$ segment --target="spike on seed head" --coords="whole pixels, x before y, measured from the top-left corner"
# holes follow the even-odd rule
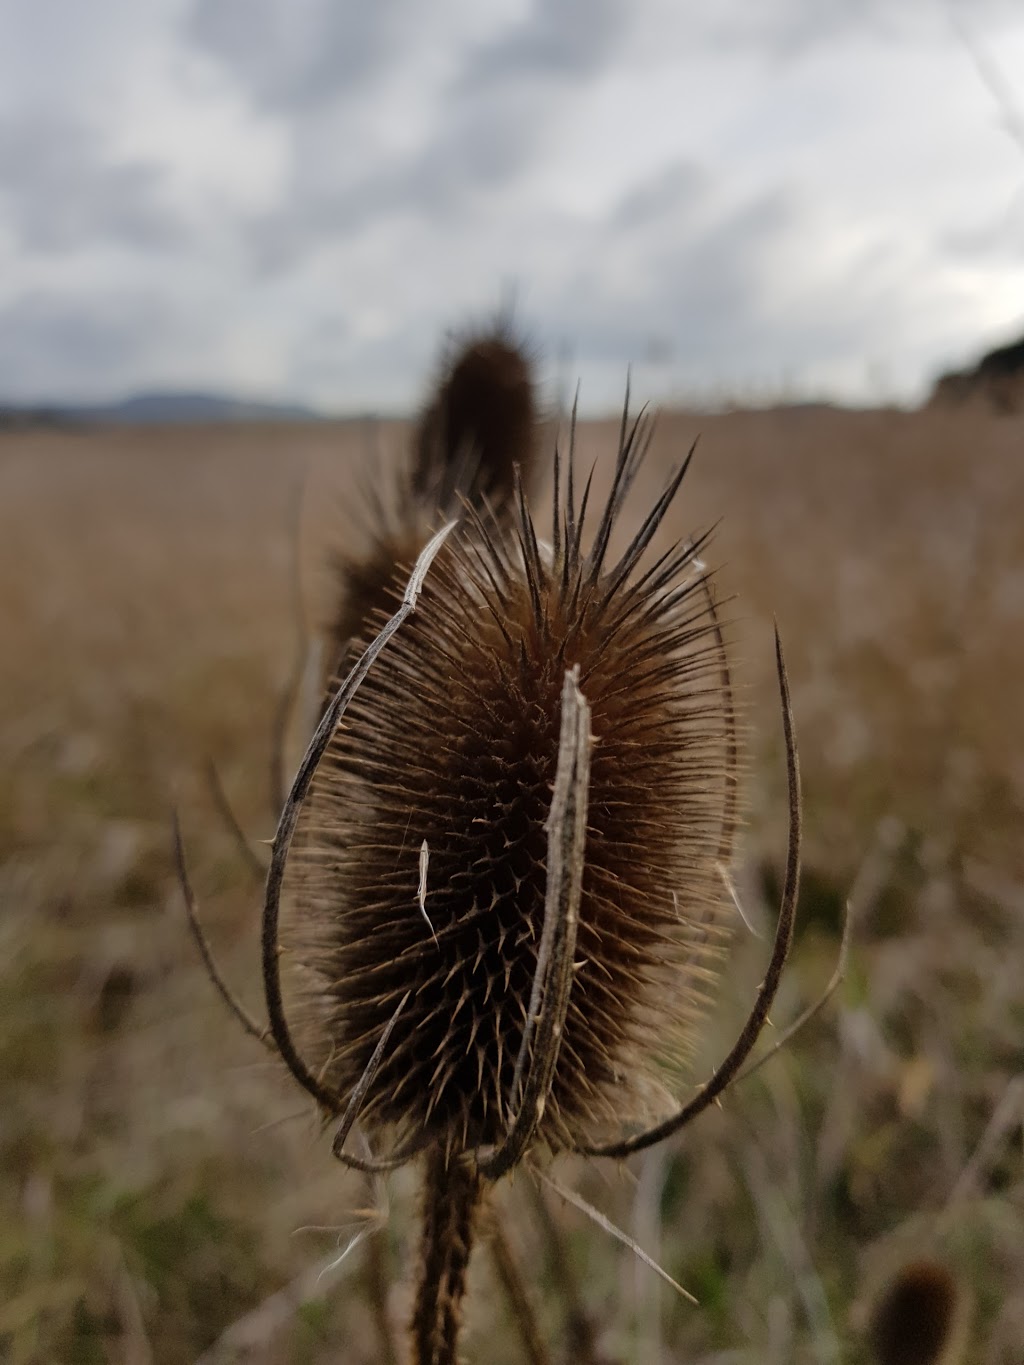
[[[664,1103],[658,1061],[687,1051],[725,931],[716,861],[726,799],[732,710],[721,686],[721,639],[693,544],[675,546],[645,569],[642,560],[680,485],[675,476],[618,562],[608,560],[612,531],[645,450],[649,429],[643,419],[624,430],[605,507],[588,517],[557,478],[553,495],[554,550],[542,549],[520,483],[509,517],[473,507],[435,560],[415,612],[378,661],[333,738],[304,804],[289,870],[291,957],[301,970],[306,1038],[329,1084],[342,1095],[357,1087],[385,1031],[391,1030],[385,1054],[366,1091],[361,1121],[371,1133],[388,1127],[403,1145],[420,1140],[451,1155],[503,1140],[518,1103],[517,1085],[544,919],[550,817],[565,673],[577,668],[594,738],[575,964],[560,1051],[536,1135],[555,1149],[585,1144]],[[371,640],[399,598],[401,577],[391,581],[390,602],[369,614],[360,637]],[[429,925],[421,912],[423,845],[429,849]]]

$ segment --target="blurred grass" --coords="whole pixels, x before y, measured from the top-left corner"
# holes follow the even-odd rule
[[[230,978],[258,1009],[258,895],[200,777],[213,758],[244,826],[259,838],[272,833],[268,750],[274,703],[293,659],[290,505],[301,470],[308,470],[303,555],[313,617],[324,608],[326,550],[352,527],[352,476],[366,449],[358,426],[5,434],[0,445],[0,1361],[13,1362],[195,1361],[355,1362],[381,1359],[374,1327],[383,1272],[396,1318],[404,1316],[416,1197],[412,1170],[376,1189],[338,1168],[295,1086],[225,1017],[188,940],[170,858],[169,809],[179,806],[209,934]],[[751,913],[767,932],[785,842],[780,724],[773,690],[770,616],[777,613],[786,647],[804,768],[808,839],[799,946],[776,1017],[793,1018],[832,973],[846,894],[881,832],[892,848],[885,883],[858,923],[850,972],[836,999],[794,1044],[677,1143],[626,1167],[560,1162],[555,1172],[635,1235],[702,1303],[676,1302],[620,1248],[570,1209],[553,1208],[605,1354],[622,1361],[863,1361],[862,1320],[873,1288],[903,1254],[937,1253],[954,1269],[972,1306],[971,1361],[1024,1362],[1024,1092],[1010,1088],[1024,1070],[1024,854],[1020,838],[1024,785],[1024,470],[1021,420],[969,414],[794,411],[663,418],[644,483],[652,486],[701,430],[701,445],[673,529],[679,535],[724,516],[712,550],[736,643],[745,719],[752,729],[749,821],[738,878]],[[497,1197],[552,1340],[562,1340],[568,1289],[523,1177]],[[514,1328],[483,1251],[473,1262],[468,1349],[471,1360],[520,1361]],[[742,931],[700,1063],[713,1066],[756,986],[767,945]],[[611,453],[613,426],[584,427],[582,457]],[[336,1261],[383,1200],[388,1224]]]

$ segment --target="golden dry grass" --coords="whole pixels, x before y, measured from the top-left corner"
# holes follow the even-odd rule
[[[357,1213],[382,1195],[335,1165],[300,1094],[227,1017],[195,960],[170,859],[169,808],[179,804],[210,936],[240,994],[258,1008],[258,894],[200,779],[204,759],[215,760],[242,821],[258,838],[273,832],[268,773],[273,704],[293,659],[290,508],[300,471],[308,469],[302,556],[311,614],[324,610],[326,548],[350,531],[353,471],[368,457],[364,428],[324,427],[22,433],[0,438],[0,1352],[3,1362],[190,1362],[217,1343],[211,1361],[376,1361],[381,1276],[391,1284],[390,1311],[402,1319],[413,1172],[388,1181],[388,1232],[364,1241],[318,1285],[315,1278],[360,1227]],[[676,1144],[627,1168],[567,1163],[555,1172],[637,1235],[703,1303],[676,1303],[621,1249],[571,1211],[555,1209],[606,1354],[621,1361],[863,1361],[863,1319],[872,1290],[902,1255],[938,1254],[960,1278],[971,1306],[972,1361],[1024,1361],[1024,1085],[1024,871],[1020,821],[1024,800],[1024,423],[977,413],[853,413],[801,410],[662,419],[647,477],[652,484],[700,431],[702,442],[673,526],[679,534],[724,517],[711,554],[730,606],[752,743],[751,810],[741,877],[752,916],[764,922],[784,844],[782,741],[772,683],[771,614],[779,616],[794,691],[809,830],[801,938],[779,1015],[794,1016],[832,971],[842,900],[881,832],[893,850],[882,889],[858,923],[851,969],[841,993],[800,1039]],[[499,1197],[550,1338],[559,1341],[567,1291],[523,1178]],[[485,1254],[475,1260],[468,1343],[473,1360],[523,1359]],[[756,983],[767,946],[744,932],[710,1032],[702,1064],[711,1065]],[[613,425],[584,427],[581,455],[611,457]],[[255,1347],[228,1330],[249,1316]],[[275,1296],[288,1284],[302,1289],[300,1308]],[[377,432],[385,451],[401,431]]]

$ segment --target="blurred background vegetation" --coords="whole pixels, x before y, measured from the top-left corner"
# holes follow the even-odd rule
[[[840,990],[797,1040],[677,1141],[623,1165],[561,1161],[552,1172],[628,1230],[701,1304],[679,1301],[623,1247],[521,1173],[495,1199],[555,1359],[576,1359],[566,1319],[586,1319],[601,1359],[644,1362],[861,1362],[871,1297],[905,1259],[932,1254],[954,1272],[969,1325],[968,1361],[1018,1365],[1024,1360],[1024,861],[1020,835],[1024,802],[1024,473],[1021,417],[968,409],[850,412],[811,406],[661,418],[644,483],[653,486],[700,432],[698,453],[668,535],[722,521],[713,543],[749,734],[748,821],[734,875],[758,939],[737,919],[733,951],[691,1085],[721,1056],[756,987],[767,952],[785,847],[784,766],[770,641],[774,613],[785,641],[804,772],[808,838],[797,948],[774,1020],[781,1027],[816,997],[835,968],[845,900],[858,887],[850,967]],[[257,840],[274,830],[269,774],[274,711],[295,654],[292,509],[298,484],[305,488],[300,542],[306,610],[315,624],[326,610],[328,555],[359,514],[353,479],[373,446],[385,453],[403,438],[400,423],[30,430],[0,434],[0,1356],[5,1363],[382,1361],[380,1319],[404,1320],[416,1201],[414,1169],[372,1184],[338,1167],[307,1103],[281,1069],[225,1015],[190,943],[171,857],[170,808],[180,809],[208,934],[240,996],[259,1011],[258,908],[262,897],[217,809],[203,772],[212,760],[245,829]],[[481,1245],[469,1299],[469,1358],[503,1365],[526,1358],[493,1262]],[[593,422],[581,429],[581,456],[609,470],[615,426]]]

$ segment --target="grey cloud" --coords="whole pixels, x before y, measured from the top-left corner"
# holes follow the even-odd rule
[[[702,35],[710,46],[722,49],[755,49],[764,55],[793,56],[822,42],[830,42],[845,34],[865,31],[877,36],[894,36],[909,20],[914,21],[913,4],[906,6],[901,15],[892,13],[893,7],[880,5],[873,0],[785,0],[776,0],[754,12],[729,4],[712,12]]]
[[[734,209],[713,209],[703,202],[698,216],[690,194],[681,188],[673,213],[666,202],[658,216],[634,221],[626,231],[615,219],[603,239],[590,250],[588,263],[570,278],[548,305],[555,316],[573,319],[581,362],[616,361],[624,367],[649,352],[653,339],[671,351],[674,364],[711,371],[746,349],[757,352],[765,341],[767,329],[778,325],[772,320],[768,286],[774,265],[797,224],[796,207],[781,193],[760,198]],[[640,263],[640,269],[621,290],[609,285],[617,258]]]
[[[426,202],[449,207],[462,195],[506,182],[525,166],[558,118],[559,110],[572,101],[579,86],[599,72],[613,54],[617,37],[624,31],[627,10],[621,0],[593,0],[582,23],[578,0],[536,0],[528,17],[506,33],[467,53],[442,109],[439,131],[415,165],[414,191]]]
[[[631,363],[653,363],[677,383],[709,385],[726,376],[764,381],[786,373],[820,375],[829,364],[849,362],[887,327],[886,317],[906,314],[903,288],[885,254],[866,249],[845,273],[819,278],[810,294],[801,287],[806,261],[814,261],[820,227],[811,207],[796,194],[780,188],[736,203],[723,200],[712,179],[685,164],[654,178],[627,197],[577,253],[581,264],[543,293],[539,323],[544,335],[570,344],[575,364],[584,374],[596,368],[611,384]]]
[[[629,7],[621,0],[594,0],[583,11],[577,0],[534,0],[533,7],[526,18],[495,39],[479,46],[469,56],[457,84],[459,92],[475,96],[492,90],[495,84],[543,77],[576,82],[599,71],[614,54],[616,41],[625,32]]]
[[[291,8],[276,0],[199,0],[192,14],[189,34],[235,73],[254,99],[290,115],[292,159],[289,189],[283,206],[252,223],[250,240],[257,270],[273,273],[288,269],[301,254],[325,240],[339,241],[374,222],[408,213],[437,222],[454,219],[482,196],[512,181],[528,164],[574,91],[611,59],[629,11],[622,0],[595,0],[583,22],[574,0],[536,0],[528,15],[491,39],[459,49],[456,16],[440,11],[437,33],[410,31],[410,19],[423,14],[406,4],[357,7],[307,0]],[[369,147],[356,151],[348,141],[345,97],[357,92],[365,102],[378,98],[372,88],[389,64],[424,41],[447,41],[460,66],[425,124],[421,144],[412,151],[388,155]]]
[[[342,4],[329,0],[196,0],[185,26],[186,37],[228,69],[257,104],[285,111],[306,111],[366,90],[397,55],[421,44],[443,43],[448,51],[459,48],[458,16],[442,8],[433,15],[408,0],[391,0],[378,4]],[[544,77],[567,81],[587,76],[609,60],[630,9],[622,0],[594,0],[583,16],[576,0],[535,0],[529,15],[497,36],[469,48],[455,87],[457,92],[476,95],[493,90],[495,84]]]
[[[613,210],[608,227],[615,232],[627,232],[645,225],[692,211],[694,205],[703,202],[711,187],[711,179],[706,169],[695,162],[676,162],[664,171],[630,190]]]
[[[701,43],[712,49],[757,52],[765,57],[792,58],[823,44],[858,35],[891,42],[920,39],[923,34],[933,34],[948,42],[953,33],[951,11],[929,0],[907,0],[896,6],[888,0],[773,0],[754,9],[743,0],[720,0],[719,4],[702,12],[697,24]],[[998,23],[1018,13],[1018,0],[973,0],[969,13],[965,5],[962,12],[972,25]]]
[[[293,179],[285,207],[250,223],[248,238],[257,271],[271,273],[287,271],[303,253],[325,242],[337,243],[371,226],[410,216],[433,226],[463,233],[469,226],[467,215],[490,194],[511,180],[530,163],[531,154],[543,132],[535,107],[525,96],[515,95],[505,102],[482,107],[463,117],[450,117],[421,150],[388,163],[361,167],[354,176],[325,183]]]
[[[323,241],[340,241],[374,223],[409,215],[438,226],[449,224],[453,230],[466,230],[466,213],[487,195],[513,180],[529,163],[551,116],[551,101],[541,101],[525,89],[507,89],[471,107],[461,105],[441,110],[438,126],[417,151],[382,163],[378,160],[357,166],[348,176],[338,170],[323,172],[313,159],[305,171],[295,164],[285,207],[251,223],[251,239],[258,269],[274,272],[289,268],[300,254]]]
[[[186,36],[229,69],[257,104],[284,110],[308,110],[345,95],[363,91],[402,44],[409,28],[409,5],[403,0],[388,0],[384,3],[338,3],[332,0],[197,0],[186,26]]]
[[[156,249],[175,244],[183,235],[182,224],[164,199],[161,171],[141,163],[119,164],[106,157],[100,144],[80,123],[38,114],[0,123],[0,200],[23,245],[32,250],[58,252],[103,240]]]
[[[71,398],[118,394],[156,354],[171,346],[180,326],[164,298],[151,294],[120,298],[110,295],[76,297],[34,291],[25,293],[0,310],[0,372],[3,388],[0,398],[5,401],[62,401]],[[72,392],[68,390],[68,376],[74,376]]]
[[[968,262],[986,261],[1012,269],[1020,260],[1020,244],[1024,234],[1024,189],[1014,195],[1005,212],[996,219],[980,218],[973,212],[969,222],[958,228],[941,232],[937,237],[937,246],[952,258]]]
[[[316,318],[294,344],[290,358],[290,375],[293,385],[300,389],[311,384],[316,391],[326,395],[326,406],[357,413],[406,411],[421,398],[415,387],[434,362],[439,330],[437,317],[404,314],[399,325],[386,335],[372,339],[356,337],[344,321],[335,316]],[[330,395],[343,390],[345,398],[335,401]]]

